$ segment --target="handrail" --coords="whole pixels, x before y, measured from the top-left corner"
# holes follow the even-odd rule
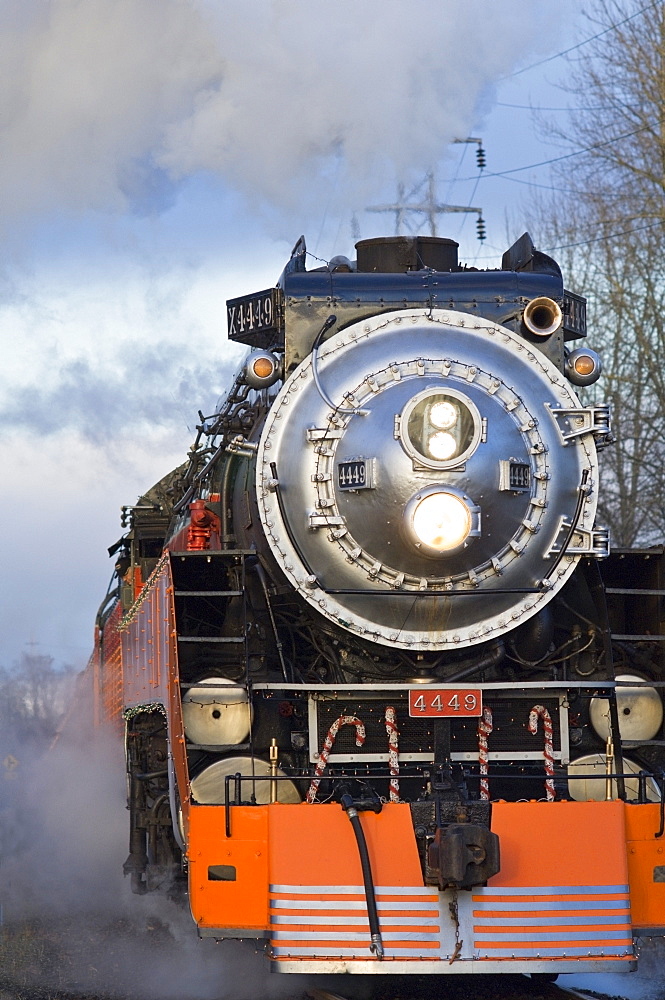
[[[225,827],[227,839],[231,837],[231,807],[239,805],[257,805],[256,801],[242,802],[242,782],[256,783],[262,781],[287,781],[292,783],[296,781],[310,782],[312,778],[311,771],[306,772],[277,775],[255,775],[238,772],[225,775],[225,802],[212,805],[223,805],[225,809]],[[651,777],[655,782],[660,793],[659,805],[660,819],[660,829],[654,836],[659,839],[665,832],[665,771],[658,769],[656,771],[641,771],[637,774],[633,772],[624,773],[612,772],[611,779],[629,779],[644,783]],[[517,774],[492,771],[492,780],[534,781],[543,782],[542,773],[534,774]],[[328,773],[325,780],[331,783],[349,783],[349,774],[339,775]],[[411,773],[402,772],[400,776],[402,780],[423,779],[423,770]],[[607,781],[607,776],[604,772],[597,774],[583,774],[584,780]],[[360,781],[383,780],[389,781],[390,775],[376,774],[364,776]],[[464,778],[477,777],[480,781],[482,776],[473,774],[470,769],[464,768]],[[233,801],[230,795],[231,781],[234,785]],[[563,778],[569,777],[560,770],[557,776]],[[518,766],[523,767],[523,761]]]

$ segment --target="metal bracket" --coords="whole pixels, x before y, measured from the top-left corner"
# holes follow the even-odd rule
[[[343,432],[343,428],[307,428],[306,432],[307,440],[308,442],[312,443],[328,439],[341,439]]]
[[[566,549],[566,555],[585,555],[599,559],[606,558],[610,553],[610,533],[607,527],[595,527],[591,530],[577,526],[575,530],[571,542]],[[567,533],[571,527],[570,523],[564,519],[561,523],[557,538],[562,532]],[[561,550],[555,541],[549,551],[547,556],[557,556]]]
[[[545,407],[549,411],[558,430],[562,441],[565,445],[584,435],[591,433],[595,437],[597,449],[613,442],[610,425],[611,415],[609,404],[600,404],[595,406],[574,408],[555,408],[546,402]]]
[[[329,527],[333,526],[344,525],[345,521],[342,516],[338,516],[314,513],[309,514],[309,526],[314,529],[324,527]]]

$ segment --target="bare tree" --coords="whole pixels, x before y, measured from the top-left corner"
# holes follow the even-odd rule
[[[553,166],[554,186],[567,192],[537,206],[538,242],[561,260],[570,286],[588,298],[592,345],[603,355],[605,373],[600,394],[612,404],[616,444],[603,453],[601,514],[611,528],[615,545],[646,544],[661,540],[665,534],[665,11],[662,0],[646,4],[637,0],[592,0],[587,10],[591,33],[599,36],[577,51],[565,89],[573,99],[566,129],[547,126],[547,135],[563,157]]]
[[[54,737],[59,723],[72,695],[76,673],[71,667],[56,667],[53,657],[40,654],[24,652],[17,663],[11,668],[0,667],[0,751],[16,753],[21,749],[28,747],[37,751],[45,749]]]

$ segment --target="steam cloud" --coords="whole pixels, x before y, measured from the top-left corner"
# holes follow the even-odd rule
[[[199,941],[187,908],[171,902],[165,894],[133,897],[121,869],[128,850],[128,822],[125,801],[124,763],[121,740],[90,733],[91,707],[79,702],[69,720],[64,735],[49,752],[36,760],[22,744],[10,740],[9,749],[19,762],[12,781],[4,780],[0,822],[1,902],[4,916],[3,965],[0,976],[3,997],[12,995],[14,986],[22,996],[50,994],[50,990],[160,1000],[251,1000],[257,996],[293,998],[294,990],[290,977],[270,977],[266,962],[249,947],[236,942]]]
[[[166,216],[186,184],[209,183],[244,196],[250,213],[275,216],[280,234],[295,238],[309,220],[338,215],[393,196],[395,177],[419,176],[441,159],[451,138],[466,135],[495,78],[510,71],[524,51],[535,51],[557,24],[554,9],[511,0],[492,6],[483,0],[416,0],[410,5],[391,0],[159,0],[5,0],[0,6],[0,120],[2,127],[0,234],[9,238],[49,219],[70,219],[81,238],[90,219]],[[148,420],[178,428],[194,423],[196,410],[213,401],[233,363],[211,360],[210,341],[198,336],[201,364],[183,349],[189,319],[165,302],[139,302],[133,325],[143,325],[140,343],[132,340],[127,316],[138,304],[127,299],[124,316],[101,317],[106,304],[66,300],[61,294],[14,286],[11,270],[0,276],[0,335],[11,345],[16,370],[5,364],[0,380],[11,389],[0,402],[0,425],[47,434],[70,428],[96,442]],[[175,282],[182,299],[184,278],[167,262],[160,290]],[[27,321],[10,314],[22,294]],[[83,284],[86,278],[69,273],[64,281]],[[178,341],[163,332],[179,324]],[[118,297],[112,281],[101,294]]]
[[[537,51],[555,28],[557,15],[552,8],[509,0],[493,6],[482,0],[417,0],[409,6],[395,0],[310,0],[224,0],[33,0],[5,0],[0,16],[0,119],[4,124],[0,180],[4,218],[49,210],[159,212],[172,204],[184,179],[210,171],[228,184],[272,205],[318,204],[322,193],[343,192],[345,206],[375,190],[387,167],[402,178],[411,169],[423,171],[439,161],[449,140],[465,135],[492,81],[511,70],[525,51]]]

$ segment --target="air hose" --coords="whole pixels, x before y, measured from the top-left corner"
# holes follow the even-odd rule
[[[384,957],[384,951],[378,916],[375,891],[367,845],[357,809],[350,794],[346,793],[341,796],[341,804],[350,820],[356,838],[362,869],[367,906],[371,940],[370,949],[381,961]]]

